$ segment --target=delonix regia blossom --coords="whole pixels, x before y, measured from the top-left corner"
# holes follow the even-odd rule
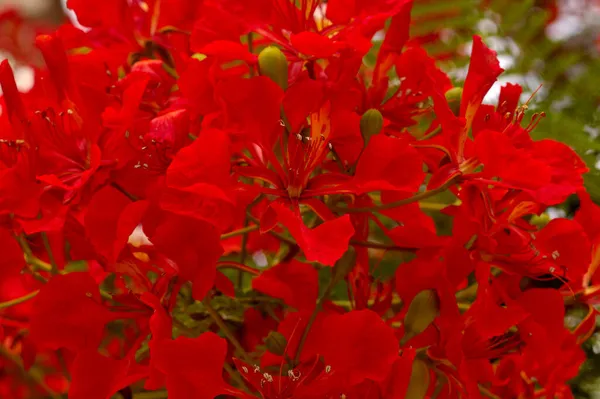
[[[556,398],[573,398],[567,384],[586,358],[581,346],[595,328],[600,212],[582,186],[586,165],[570,147],[553,140],[533,141],[530,134],[544,113],[530,114],[519,85],[503,85],[496,106],[482,101],[502,71],[495,53],[476,35],[464,87],[455,87],[437,63],[410,35],[412,0],[146,0],[109,0],[101,2],[67,1],[86,31],[68,24],[36,36],[37,51],[18,60],[35,68],[35,83],[29,92],[18,91],[11,65],[1,62],[2,112],[0,118],[0,365],[0,397],[14,398],[107,399],[118,393],[124,398],[210,399],[217,397],[249,399]],[[543,219],[548,207],[560,205],[573,195],[582,203],[575,218]],[[571,329],[564,326],[565,308],[582,307],[588,315]],[[443,235],[438,216],[450,227]]]

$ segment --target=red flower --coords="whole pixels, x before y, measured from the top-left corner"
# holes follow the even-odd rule
[[[41,348],[55,350],[62,348],[77,350],[97,347],[103,336],[104,325],[113,318],[109,311],[102,303],[98,286],[90,274],[84,272],[54,276],[36,297],[32,311],[30,323],[30,335],[33,342]]]
[[[287,264],[281,264],[265,271],[251,281],[253,288],[257,290],[273,297],[282,299],[285,303],[301,311],[312,311],[315,306],[318,294],[318,275],[316,270],[310,265],[294,261]]]

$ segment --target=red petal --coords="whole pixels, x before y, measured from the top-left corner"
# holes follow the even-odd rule
[[[312,79],[306,78],[296,82],[288,88],[283,99],[283,108],[292,133],[296,133],[302,127],[307,124],[307,118],[310,113],[317,111],[322,104],[323,100],[323,84]]]
[[[248,51],[247,47],[238,42],[236,42],[225,40],[217,40],[196,49],[192,48],[195,52],[210,56],[218,57],[220,61],[228,61],[241,60],[250,63],[254,63],[257,57]]]
[[[500,66],[498,61],[496,52],[489,49],[483,42],[480,36],[473,36],[473,45],[470,64],[467,76],[465,81],[464,88],[461,100],[460,116],[466,118],[470,125],[483,99],[498,77],[504,71]]]
[[[322,324],[323,341],[322,354],[326,363],[331,366],[332,373],[340,373],[346,376],[348,385],[352,386],[368,379],[375,381],[383,381],[390,371],[398,355],[398,342],[393,331],[381,318],[377,313],[369,310],[353,311],[343,315],[333,315],[326,318]]]
[[[226,393],[225,386],[222,376],[223,366],[227,350],[227,342],[213,333],[207,332],[194,339],[185,337],[180,337],[175,340],[164,340],[157,346],[152,354],[152,359],[157,368],[166,375],[166,384],[170,399],[212,399],[217,395]]]
[[[335,24],[344,24],[348,23],[355,14],[356,0],[329,0],[327,3],[326,13],[327,19],[328,19]]]
[[[230,79],[220,82],[217,87],[217,95],[223,102],[225,116],[228,130],[246,135],[270,148],[275,139],[275,134],[281,131],[280,119],[281,115],[281,103],[283,96],[283,91],[274,81],[264,76],[260,76],[250,79]]]
[[[385,393],[384,397],[387,399],[404,399],[409,385],[412,372],[412,364],[416,354],[415,349],[404,349],[401,354],[396,360],[390,373],[384,384],[385,389]]]
[[[334,54],[337,50],[336,46],[332,40],[315,32],[305,31],[298,34],[292,34],[290,40],[293,47],[301,53],[318,58],[327,58]]]
[[[507,183],[526,188],[538,188],[543,186],[549,184],[551,172],[549,167],[544,161],[535,158],[524,150],[518,149],[511,143],[510,138],[501,133],[488,130],[479,133],[475,140],[475,152],[480,161],[484,164],[483,175],[489,178],[499,177]],[[522,172],[527,169],[527,173]]]
[[[260,275],[252,280],[252,288],[275,298],[280,298],[287,304],[301,311],[311,311],[315,307],[318,294],[318,274],[314,267],[308,264],[299,262],[295,260],[289,263],[282,263],[265,271]]]
[[[38,346],[55,350],[63,347],[74,350],[85,348],[96,348],[101,340],[105,323],[110,319],[109,311],[101,305],[101,300],[98,286],[90,274],[77,272],[64,275],[56,275],[41,289],[34,302],[30,322],[30,337]]]
[[[124,27],[124,15],[128,5],[126,0],[109,0],[97,3],[90,3],[86,0],[68,0],[67,7],[76,13],[78,22],[84,26],[89,27]]]
[[[541,252],[545,253],[549,260],[551,257],[558,266],[553,274],[561,275],[565,273],[567,278],[577,284],[585,273],[591,261],[591,245],[589,240],[583,229],[577,222],[567,219],[553,219],[538,233],[534,244]]]
[[[173,187],[186,187],[200,182],[212,184],[216,186],[224,186],[230,183],[230,141],[228,135],[222,131],[214,129],[209,129],[203,131],[193,143],[179,151],[167,171],[167,185]]]
[[[390,190],[394,191],[417,192],[425,176],[422,164],[422,158],[416,150],[404,141],[382,135],[372,137],[359,160],[353,182],[355,193],[360,194],[372,191]]]
[[[144,375],[138,375],[132,379],[127,377],[131,361],[127,359],[118,360],[99,354],[96,348],[91,348],[78,352],[71,366],[72,381],[69,390],[69,399],[105,399],[110,397],[120,389],[132,383],[137,379],[141,379]]]
[[[106,186],[95,194],[89,204],[85,217],[85,224],[86,234],[97,251],[107,259],[114,261],[119,254],[114,252],[123,248],[129,236],[141,219],[139,214],[137,220],[130,220],[129,223],[124,219],[119,229],[119,217],[132,202],[126,196],[116,189],[110,186]]]
[[[310,229],[305,226],[300,216],[296,214],[281,204],[275,203],[271,205],[277,214],[279,220],[290,232],[295,239],[309,261],[315,261],[332,267],[338,259],[340,259],[348,248],[349,239],[354,235],[354,230],[349,215],[345,215],[336,219],[325,222],[313,229]]]
[[[175,262],[180,276],[184,279],[193,282],[193,297],[201,301],[214,284],[216,272],[216,263],[224,251],[220,244],[220,235],[216,229],[208,223],[175,215],[169,215],[166,221],[159,225],[155,232],[149,235],[150,240],[160,252]]]

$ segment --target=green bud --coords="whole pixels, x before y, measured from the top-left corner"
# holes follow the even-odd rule
[[[460,111],[460,105],[462,96],[463,88],[459,87],[455,87],[448,90],[445,94],[446,99],[452,111],[455,115],[459,115]]]
[[[402,344],[404,344],[413,337],[421,333],[433,322],[437,315],[439,307],[437,294],[432,290],[424,290],[417,294],[410,304],[404,319],[404,324],[405,334],[401,341]]]
[[[420,359],[415,359],[412,366],[412,371],[407,391],[404,399],[423,399],[426,395],[429,387],[430,381],[429,367]]]
[[[284,354],[287,346],[287,340],[284,335],[280,333],[275,331],[271,331],[265,339],[264,338],[265,345],[268,351],[276,355],[281,356]]]
[[[274,46],[268,46],[259,53],[258,59],[260,74],[268,77],[276,83],[283,89],[286,90],[288,85],[288,64],[285,56],[280,49]]]
[[[376,109],[368,109],[362,116],[360,122],[360,127],[361,133],[365,141],[365,145],[371,137],[381,132],[383,125],[383,117],[380,111]]]
[[[533,215],[530,220],[530,223],[540,228],[542,228],[547,225],[550,221],[550,217],[547,213],[543,213],[540,215]]]

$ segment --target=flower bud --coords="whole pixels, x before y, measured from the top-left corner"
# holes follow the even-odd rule
[[[408,340],[421,333],[434,321],[438,313],[438,307],[439,309],[437,294],[432,290],[423,290],[416,295],[410,304],[404,319],[404,324],[405,334],[401,341],[401,344],[405,344]]]
[[[362,116],[360,122],[360,127],[361,133],[366,144],[373,135],[380,133],[383,127],[383,117],[380,111],[376,109],[368,109]]]
[[[265,345],[268,351],[276,355],[281,356],[284,354],[287,346],[287,340],[284,335],[280,333],[275,331],[271,331],[265,339],[264,338]]]
[[[547,213],[543,213],[540,215],[533,215],[530,220],[531,224],[541,228],[545,227],[550,221],[550,217]]]
[[[429,367],[420,359],[415,359],[412,366],[412,371],[409,383],[405,397],[405,399],[423,399],[426,395],[429,387],[430,381]]]
[[[445,97],[447,101],[450,108],[455,115],[459,115],[460,111],[460,106],[463,88],[459,87],[455,87],[450,89],[445,93]]]
[[[268,46],[259,53],[258,59],[260,74],[268,77],[280,86],[284,90],[286,90],[288,85],[288,64],[285,56],[280,49],[274,46]]]

